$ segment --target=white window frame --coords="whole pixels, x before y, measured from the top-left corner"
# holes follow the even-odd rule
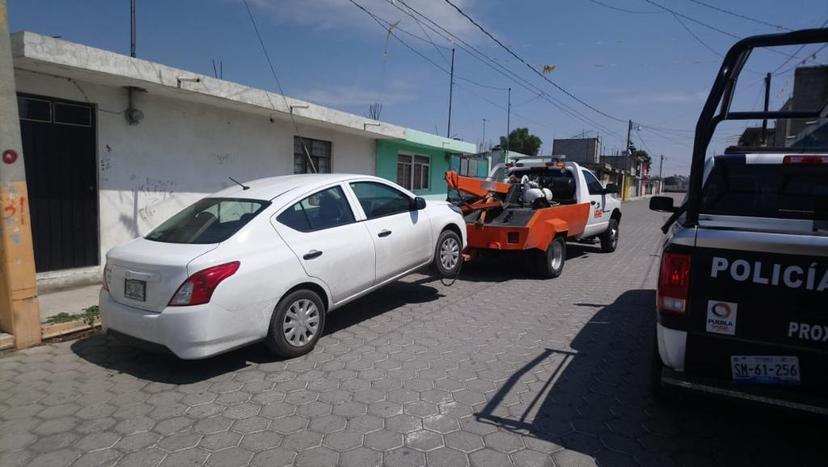
[[[408,186],[401,184],[400,185],[411,191],[425,191],[430,190],[431,162],[431,157],[426,155],[406,152],[399,152],[397,159],[397,167],[399,168],[400,164],[409,165],[409,174]],[[420,186],[414,186],[414,176],[415,170],[420,170]],[[404,162],[400,161],[400,156],[411,157],[411,162]],[[426,164],[416,161],[417,156],[429,160]],[[427,176],[423,178],[423,167],[427,167]],[[397,176],[397,184],[400,180]]]

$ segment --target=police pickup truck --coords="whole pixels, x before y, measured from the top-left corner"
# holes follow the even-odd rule
[[[828,42],[828,28],[746,38],[735,44],[726,56],[698,122],[687,198],[677,207],[671,197],[651,197],[650,209],[672,213],[663,229],[667,235],[662,252],[657,294],[656,348],[653,363],[654,390],[662,395],[678,388],[828,415],[828,121],[825,104],[812,111],[779,111],[735,112],[730,109],[734,86],[743,65],[754,48]],[[807,134],[780,148],[762,146],[729,148],[722,155],[704,159],[716,124],[726,120],[759,120],[764,119],[807,119]]]

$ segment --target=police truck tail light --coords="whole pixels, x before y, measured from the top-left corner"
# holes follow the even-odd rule
[[[662,257],[658,286],[657,306],[661,312],[671,314],[683,314],[686,312],[691,262],[690,254],[665,252]]]
[[[205,269],[190,276],[178,289],[169,303],[170,306],[186,306],[203,304],[209,302],[216,287],[225,279],[233,275],[239,268],[241,262],[235,261]]]

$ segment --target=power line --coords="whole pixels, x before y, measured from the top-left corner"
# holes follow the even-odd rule
[[[706,28],[728,36],[741,41],[742,37],[699,20],[662,5],[652,0],[643,0],[646,2],[672,14],[680,17]],[[785,56],[791,56],[791,55],[773,48],[769,48],[768,51]]]
[[[796,64],[780,72],[776,73],[776,75],[783,75],[789,73],[794,70],[805,64],[810,58],[816,59],[817,54],[818,54],[828,47],[828,43],[826,43],[812,53],[807,56]]]
[[[654,155],[654,153],[644,140],[640,133],[642,132],[636,132],[636,134],[641,142],[643,147],[647,150],[648,153]]]
[[[537,126],[546,127],[552,129],[556,128],[550,124],[537,121],[523,115],[512,110],[511,112],[512,116],[514,116],[522,120]],[[505,112],[507,109],[506,107],[483,96],[473,91],[469,88],[464,87],[460,87],[478,98],[491,105]]]
[[[792,29],[779,25],[775,24],[759,19],[753,18],[748,16],[724,9],[714,5],[709,4],[700,0],[688,0],[691,2],[722,13],[743,19],[749,21],[782,30],[788,31],[792,31]]]
[[[414,14],[409,11],[401,10],[406,14],[413,19],[425,36],[430,44],[434,47],[444,60],[447,64],[449,61],[445,54],[441,51],[439,46],[434,42],[419,20]]]
[[[362,5],[353,0],[348,0],[355,6],[368,15],[384,29],[388,31],[389,35],[393,37],[413,53],[432,64],[436,68],[445,73],[450,74],[450,71],[419,51],[403,40],[394,32],[394,29],[405,31],[397,27],[388,21],[378,16]],[[455,75],[455,80],[461,80],[480,87],[498,90],[506,90],[506,88],[499,87],[480,83],[465,77]],[[410,35],[426,42],[430,42],[436,47],[440,47],[429,40],[415,34],[408,32],[406,33]]]
[[[526,105],[539,99],[543,97],[543,94],[539,93],[528,100],[518,103],[512,105],[513,107]]]
[[[403,0],[385,0],[392,5],[400,10],[400,3],[432,25],[425,25],[431,30],[481,62],[498,73],[505,76],[533,94],[540,93],[546,101],[565,114],[601,129],[608,134],[613,134],[620,137],[618,133],[603,126],[571,107],[551,96],[532,83],[462,39],[458,37],[435,21],[409,5]]]
[[[677,11],[662,5],[652,0],[644,0],[644,1],[672,14],[679,16],[687,20],[712,30],[731,37],[737,39],[741,39],[742,37],[708,24],[696,19],[683,14]]]
[[[390,35],[414,53],[428,62],[441,71],[448,74],[450,72],[429,58],[412,47],[393,32],[391,30]],[[368,15],[384,28],[391,23],[381,18],[353,0],[348,0]],[[479,86],[497,90],[504,90],[507,88],[500,88],[493,86],[482,85],[466,78],[455,76],[455,80],[462,80]],[[469,88],[465,88],[469,91],[491,104],[499,107],[505,110],[505,108],[497,104],[492,101],[472,92]],[[516,113],[511,112],[524,120],[542,126],[546,125],[534,121]],[[607,133],[612,133],[612,130],[606,129]],[[578,118],[578,116],[569,114],[574,118]],[[564,112],[568,112],[564,109],[559,109]]]
[[[778,72],[786,65],[792,60],[798,56],[798,54],[809,44],[801,44],[797,49],[797,50],[782,63],[772,72],[774,75],[783,74]],[[828,25],[828,18],[818,27],[822,28]]]
[[[605,3],[598,0],[588,0],[593,3],[603,7],[617,11],[633,14],[655,14],[659,12],[653,11],[648,11],[632,10],[624,8],[619,7]]]
[[[575,95],[550,79],[543,73],[530,64],[510,48],[504,44],[482,26],[464,11],[450,0],[444,0],[463,16],[502,48],[515,58],[526,66],[536,74],[562,92],[582,105],[599,114],[611,120],[619,122],[625,122],[626,120],[616,117],[593,106]]]
[[[309,165],[314,173],[317,173],[317,169],[311,157],[308,149],[300,133],[298,125],[293,115],[292,108],[288,102],[273,64],[259,30],[252,11],[247,0],[242,0],[246,8],[252,25],[273,77],[276,83],[296,132],[300,137],[301,144]],[[274,110],[276,110],[269,93],[265,91],[268,100]]]
[[[680,17],[673,13],[671,13],[674,18],[687,32],[694,39],[705,48],[716,56],[723,57],[723,55],[717,51],[705,42],[699,37],[682,21]]]

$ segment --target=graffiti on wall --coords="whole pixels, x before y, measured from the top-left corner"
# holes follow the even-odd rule
[[[158,212],[160,204],[175,197],[175,192],[176,182],[171,179],[160,179],[149,177],[145,177],[141,182],[133,186],[133,192],[136,200],[140,200],[139,205],[138,214],[143,221],[150,222]]]

